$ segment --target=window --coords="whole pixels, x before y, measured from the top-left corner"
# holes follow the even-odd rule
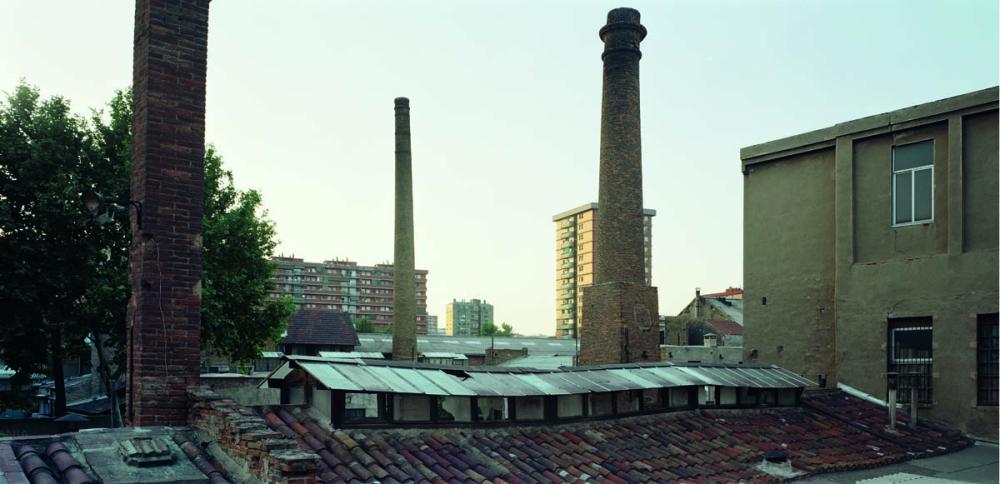
[[[998,389],[1000,385],[998,381],[998,363],[1000,359],[997,354],[1000,347],[998,343],[998,313],[982,314],[977,317],[977,375],[978,405],[985,406],[997,406],[1000,402],[998,398]]]
[[[934,144],[933,140],[926,141],[893,147],[892,162],[893,225],[901,225],[928,222],[933,219],[933,154]]]
[[[932,333],[931,318],[923,318],[889,319],[889,352],[888,371],[898,373],[898,402],[903,403],[910,403],[911,389],[916,389],[918,403],[932,404]]]

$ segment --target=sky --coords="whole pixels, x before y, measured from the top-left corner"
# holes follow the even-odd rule
[[[365,265],[390,261],[393,253],[393,99],[402,95],[411,99],[416,265],[428,275],[428,311],[443,319],[447,302],[478,297],[494,304],[496,321],[507,321],[521,334],[553,334],[555,323],[555,230],[552,215],[597,200],[602,46],[597,33],[618,1],[458,1],[212,0],[210,8],[206,132],[241,188],[259,190],[280,237],[279,252],[313,261],[345,257]],[[861,117],[998,85],[998,2],[979,0],[887,0],[657,1],[625,3],[640,11],[649,35],[642,43],[641,96],[645,207],[657,210],[653,223],[653,284],[659,288],[660,314],[675,315],[692,299],[696,286],[708,293],[742,285],[742,183],[739,148]],[[134,2],[122,0],[0,0],[0,91],[9,94],[21,79],[40,88],[43,96],[62,95],[83,115],[131,84]]]

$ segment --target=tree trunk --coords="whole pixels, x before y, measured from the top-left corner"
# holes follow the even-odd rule
[[[63,368],[63,359],[61,341],[62,337],[61,328],[58,324],[52,324],[50,334],[51,376],[54,381],[55,400],[53,410],[53,417],[57,418],[66,414],[66,399],[65,384]]]

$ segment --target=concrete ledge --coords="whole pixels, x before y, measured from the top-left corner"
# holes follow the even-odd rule
[[[987,107],[991,104],[995,110],[1000,94],[998,86],[988,88],[960,95],[861,118],[840,123],[833,126],[767,142],[742,148],[739,153],[743,166],[832,146],[837,137],[884,128],[889,128],[895,125],[980,106]]]

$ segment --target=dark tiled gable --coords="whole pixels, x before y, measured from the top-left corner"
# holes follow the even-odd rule
[[[338,311],[301,309],[295,312],[288,321],[287,334],[283,342],[295,344],[358,346],[359,342],[358,338],[349,315]]]
[[[257,410],[271,429],[297,441],[301,449],[317,453],[321,459],[318,477],[328,482],[379,480],[383,482],[406,482],[416,480],[538,482],[558,482],[590,478],[605,482],[689,480],[711,482],[778,480],[755,469],[765,451],[786,450],[795,469],[810,474],[881,466],[919,456],[951,452],[972,443],[956,433],[950,434],[923,427],[915,431],[905,429],[893,436],[879,430],[885,419],[884,409],[838,392],[829,392],[805,398],[803,408],[755,410],[702,410],[547,427],[506,427],[474,429],[362,429],[329,431],[297,407],[261,407]]]
[[[731,320],[709,320],[705,322],[719,335],[743,335],[743,326]]]

